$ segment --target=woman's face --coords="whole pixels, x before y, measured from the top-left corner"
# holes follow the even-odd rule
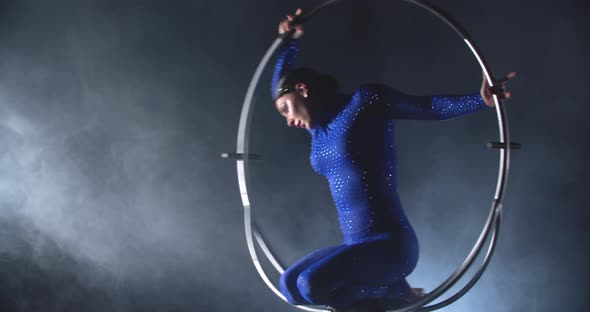
[[[307,129],[311,129],[311,125],[312,121],[310,111],[307,105],[307,89],[303,83],[298,83],[295,87],[295,91],[283,95],[275,101],[276,108],[283,117],[285,117],[287,124],[289,127],[293,126]]]

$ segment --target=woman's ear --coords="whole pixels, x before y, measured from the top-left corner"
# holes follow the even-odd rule
[[[296,84],[295,85],[295,89],[299,94],[305,98],[307,98],[308,94],[308,89],[306,84],[301,82]]]

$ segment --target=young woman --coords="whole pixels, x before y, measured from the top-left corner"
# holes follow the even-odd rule
[[[298,305],[326,305],[339,309],[358,306],[379,308],[386,301],[408,302],[423,295],[422,289],[411,289],[405,279],[415,268],[419,252],[416,236],[403,210],[397,188],[397,161],[394,135],[395,119],[422,119],[441,120],[454,118],[484,109],[494,105],[491,93],[484,79],[480,92],[464,95],[411,96],[382,84],[363,84],[351,94],[339,93],[337,80],[308,68],[292,69],[298,49],[298,40],[303,34],[303,25],[292,25],[295,16],[290,14],[279,25],[279,34],[295,29],[292,37],[287,39],[276,64],[271,86],[276,108],[289,125],[306,129],[311,135],[312,142],[310,159],[313,169],[328,180],[332,196],[338,210],[340,226],[344,239],[343,244],[318,250],[304,257],[286,270],[280,280],[280,289],[290,303]],[[517,75],[513,72],[500,82],[496,94],[502,98],[510,98],[504,87],[505,82]],[[299,8],[294,15],[302,14]]]

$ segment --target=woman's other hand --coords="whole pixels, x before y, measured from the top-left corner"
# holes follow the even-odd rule
[[[300,16],[302,12],[301,8],[298,8],[295,13],[294,15],[288,14],[286,18],[282,21],[279,24],[278,30],[279,34],[283,34],[283,33],[291,31],[294,27],[295,30],[292,36],[292,38],[297,39],[301,38],[304,34],[304,30],[303,25],[299,24],[293,25],[293,21],[294,21],[296,17]]]
[[[494,106],[493,95],[494,93],[501,99],[509,99],[512,94],[506,90],[506,83],[513,78],[517,76],[517,72],[512,72],[508,73],[503,79],[496,81],[494,86],[490,87],[484,74],[483,79],[481,90],[481,95],[486,105],[491,107]]]

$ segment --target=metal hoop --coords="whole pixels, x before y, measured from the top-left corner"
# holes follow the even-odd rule
[[[471,289],[482,275],[490,261],[496,244],[501,221],[502,207],[502,198],[505,190],[508,174],[511,149],[520,149],[520,144],[510,142],[506,115],[501,101],[494,93],[493,98],[496,108],[499,130],[499,142],[489,142],[487,147],[499,149],[500,155],[499,171],[496,190],[488,217],[479,236],[472,249],[459,267],[439,286],[425,296],[414,302],[390,312],[425,311],[432,311],[446,306],[456,301]],[[248,196],[247,183],[249,179],[248,164],[249,160],[260,159],[259,155],[249,153],[249,133],[253,96],[262,73],[271,57],[285,38],[291,35],[293,30],[276,38],[263,57],[253,76],[244,100],[238,129],[236,153],[223,153],[221,157],[236,160],[240,193],[244,209],[245,232],[248,249],[254,265],[264,282],[278,297],[287,302],[285,298],[269,279],[259,262],[254,243],[254,238],[268,259],[278,272],[282,274],[284,270],[280,260],[276,258],[251,216],[251,203]],[[479,63],[489,86],[493,87],[495,81],[487,63],[479,50],[463,27],[449,15],[427,1],[419,0],[401,0],[415,5],[428,11],[443,21],[455,31],[464,41]],[[427,304],[437,299],[447,291],[460,279],[473,263],[487,240],[491,231],[491,236],[488,250],[480,267],[469,282],[463,288],[446,300],[429,306]],[[322,9],[339,1],[329,0],[320,4],[298,20],[299,23],[305,21]],[[328,311],[332,310],[307,306],[295,306],[303,310],[310,311]]]

